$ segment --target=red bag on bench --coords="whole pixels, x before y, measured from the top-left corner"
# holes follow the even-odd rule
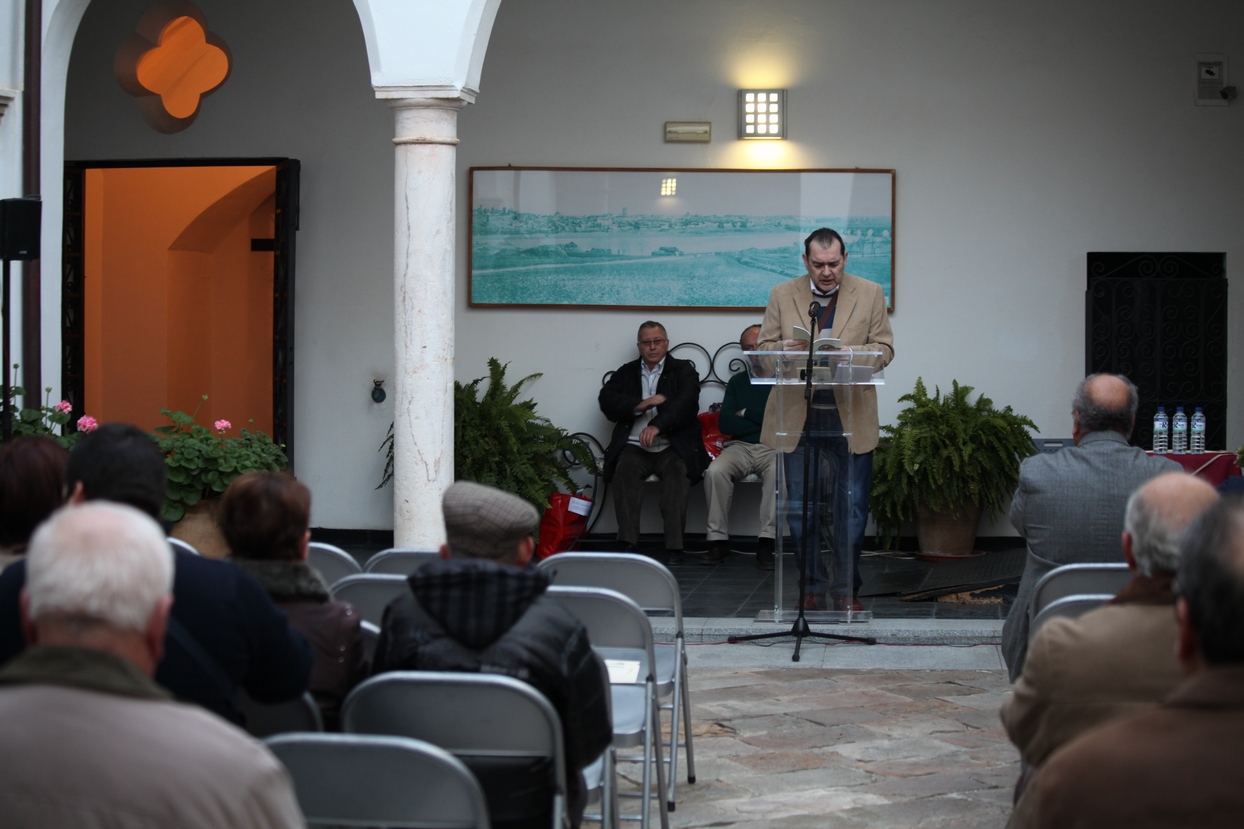
[[[541,519],[537,552],[537,557],[542,560],[556,553],[569,550],[579,538],[583,532],[592,508],[592,501],[585,497],[555,491],[550,497],[550,502]]]

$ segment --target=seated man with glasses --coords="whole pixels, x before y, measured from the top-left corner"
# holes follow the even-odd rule
[[[665,327],[656,321],[646,321],[640,326],[638,336],[639,359],[627,363],[613,372],[599,394],[600,409],[616,425],[604,459],[604,477],[612,486],[619,541],[626,551],[637,552],[644,482],[652,473],[660,477],[660,508],[664,525],[664,554],[657,558],[668,564],[682,563],[687,498],[690,487],[701,479],[710,460],[703,445],[699,419],[699,379],[694,363],[667,356],[669,347]]]

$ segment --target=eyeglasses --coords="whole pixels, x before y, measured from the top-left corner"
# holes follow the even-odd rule
[[[668,341],[664,338],[652,338],[654,339],[640,340],[638,344],[644,347],[656,347]]]

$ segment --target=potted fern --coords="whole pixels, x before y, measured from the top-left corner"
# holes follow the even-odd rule
[[[517,495],[529,501],[541,512],[548,506],[550,495],[561,488],[571,492],[578,487],[561,460],[569,453],[590,470],[594,465],[590,455],[582,444],[570,439],[567,432],[536,412],[534,399],[519,399],[526,385],[541,377],[542,373],[533,373],[510,385],[506,381],[507,364],[491,357],[488,361],[489,374],[466,383],[454,382],[454,465],[456,478],[490,485]],[[384,473],[378,489],[390,481],[393,473],[393,430],[391,426],[381,448],[386,454]],[[486,379],[489,384],[481,391],[481,386]]]
[[[1012,495],[1017,484],[1020,461],[1035,452],[1030,431],[1039,431],[1030,419],[1013,411],[1010,405],[1000,410],[983,394],[971,402],[972,387],[952,382],[952,390],[943,396],[937,386],[931,396],[919,377],[913,391],[898,400],[910,404],[899,413],[895,424],[881,427],[882,437],[875,454],[871,507],[882,547],[896,541],[904,523],[915,516],[922,553],[931,557],[972,554],[981,513],[995,514]]]

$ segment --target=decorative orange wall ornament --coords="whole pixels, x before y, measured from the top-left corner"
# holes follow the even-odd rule
[[[187,0],[163,0],[145,13],[133,33],[119,47],[114,64],[114,73],[121,87],[137,99],[143,119],[155,130],[168,134],[186,130],[197,117],[203,97],[220,88],[228,78],[232,67],[231,53],[225,42],[207,29],[205,15]]]

